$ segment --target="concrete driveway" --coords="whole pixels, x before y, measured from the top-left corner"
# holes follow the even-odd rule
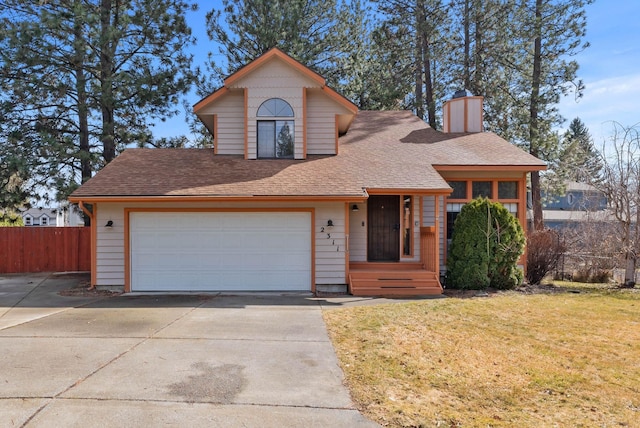
[[[0,425],[37,427],[146,426],[232,427],[237,426],[281,427],[286,426],[341,427],[378,426],[363,417],[355,408],[343,383],[343,373],[339,367],[322,318],[323,306],[349,304],[349,298],[328,300],[292,295],[221,295],[105,296],[62,297],[57,291],[71,288],[85,277],[40,274],[0,277]]]

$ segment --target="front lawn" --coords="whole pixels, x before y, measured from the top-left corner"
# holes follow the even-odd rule
[[[324,316],[354,400],[362,412],[382,425],[415,427],[515,427],[640,426],[640,290],[613,290],[582,288],[579,293],[530,294],[507,292],[466,299],[454,298],[327,310]]]

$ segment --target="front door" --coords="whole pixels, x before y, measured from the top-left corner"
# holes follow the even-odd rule
[[[368,221],[368,261],[399,261],[400,247],[399,243],[400,235],[400,197],[396,195],[394,196],[380,195],[371,195],[367,201]]]

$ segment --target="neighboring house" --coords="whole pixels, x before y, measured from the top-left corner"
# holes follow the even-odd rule
[[[70,200],[80,205],[93,220],[92,284],[100,286],[124,286],[124,291],[320,291],[342,289],[357,295],[441,294],[440,273],[445,267],[446,238],[462,205],[480,194],[500,201],[525,224],[527,172],[544,169],[546,164],[494,134],[482,132],[482,98],[465,96],[445,103],[444,132],[435,131],[409,111],[358,111],[357,107],[325,84],[325,79],[279,50],[274,48],[225,79],[224,86],[196,104],[193,110],[214,136],[214,149],[128,149],[72,194]]]
[[[544,191],[542,194],[543,199],[548,201],[545,205],[543,211],[544,223],[546,227],[559,230],[568,227],[573,227],[579,224],[590,221],[595,222],[600,222],[611,221],[612,219],[608,206],[606,196],[589,184],[574,182],[566,182],[565,195],[547,195]]]
[[[82,217],[73,206],[65,207],[67,206],[56,209],[48,208],[32,208],[20,211],[25,226],[57,227],[70,226],[79,226],[84,225]]]
[[[55,227],[57,225],[56,221],[57,217],[57,212],[55,209],[45,208],[31,208],[20,212],[25,226]]]

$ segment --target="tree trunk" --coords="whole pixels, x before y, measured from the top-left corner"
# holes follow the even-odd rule
[[[471,0],[464,0],[463,24],[464,40],[464,81],[464,89],[471,89],[471,77],[470,42],[470,6],[469,4]]]
[[[102,119],[102,132],[101,139],[103,146],[103,158],[107,164],[115,158],[115,135],[114,112],[114,103],[112,74],[114,53],[113,48],[115,45],[112,40],[112,0],[101,0],[101,9],[100,14],[101,26],[100,67],[101,95],[100,99]]]
[[[85,63],[85,38],[82,29],[83,22],[79,21],[80,17],[76,17],[73,28],[74,44],[74,56],[73,60],[74,72],[76,80],[79,145],[79,151],[78,156],[80,160],[81,179],[81,183],[88,181],[92,175],[92,169],[90,149],[90,140],[88,120],[87,91],[87,78],[84,71]],[[83,217],[85,226],[90,226],[90,217],[83,212]]]
[[[428,35],[427,36],[425,28],[425,33],[422,38],[423,42],[425,86],[425,98],[427,109],[428,122],[430,127],[437,130],[436,113],[436,109],[434,97],[432,72],[431,63],[431,48]]]
[[[534,45],[532,83],[530,102],[529,134],[530,146],[530,153],[537,157],[539,144],[539,125],[538,121],[540,88],[541,84],[541,47],[542,43],[541,39],[542,25],[542,0],[536,0],[534,31],[535,38]],[[540,176],[538,171],[531,172],[531,187],[533,210],[533,221],[535,230],[542,230],[544,225],[540,189]]]
[[[423,26],[425,25],[424,5],[422,0],[416,0],[416,11],[415,58],[414,64],[415,68],[415,107],[417,116],[424,120],[424,110],[423,89],[423,73],[422,66],[423,60],[422,37]]]
[[[482,22],[482,1],[475,1],[473,5],[474,13],[474,55],[473,62],[474,66],[473,83],[471,87],[467,88],[471,90],[474,95],[479,95],[486,96],[483,83],[486,79],[485,72],[485,67],[483,57],[484,44],[483,41],[484,31],[486,31]]]

